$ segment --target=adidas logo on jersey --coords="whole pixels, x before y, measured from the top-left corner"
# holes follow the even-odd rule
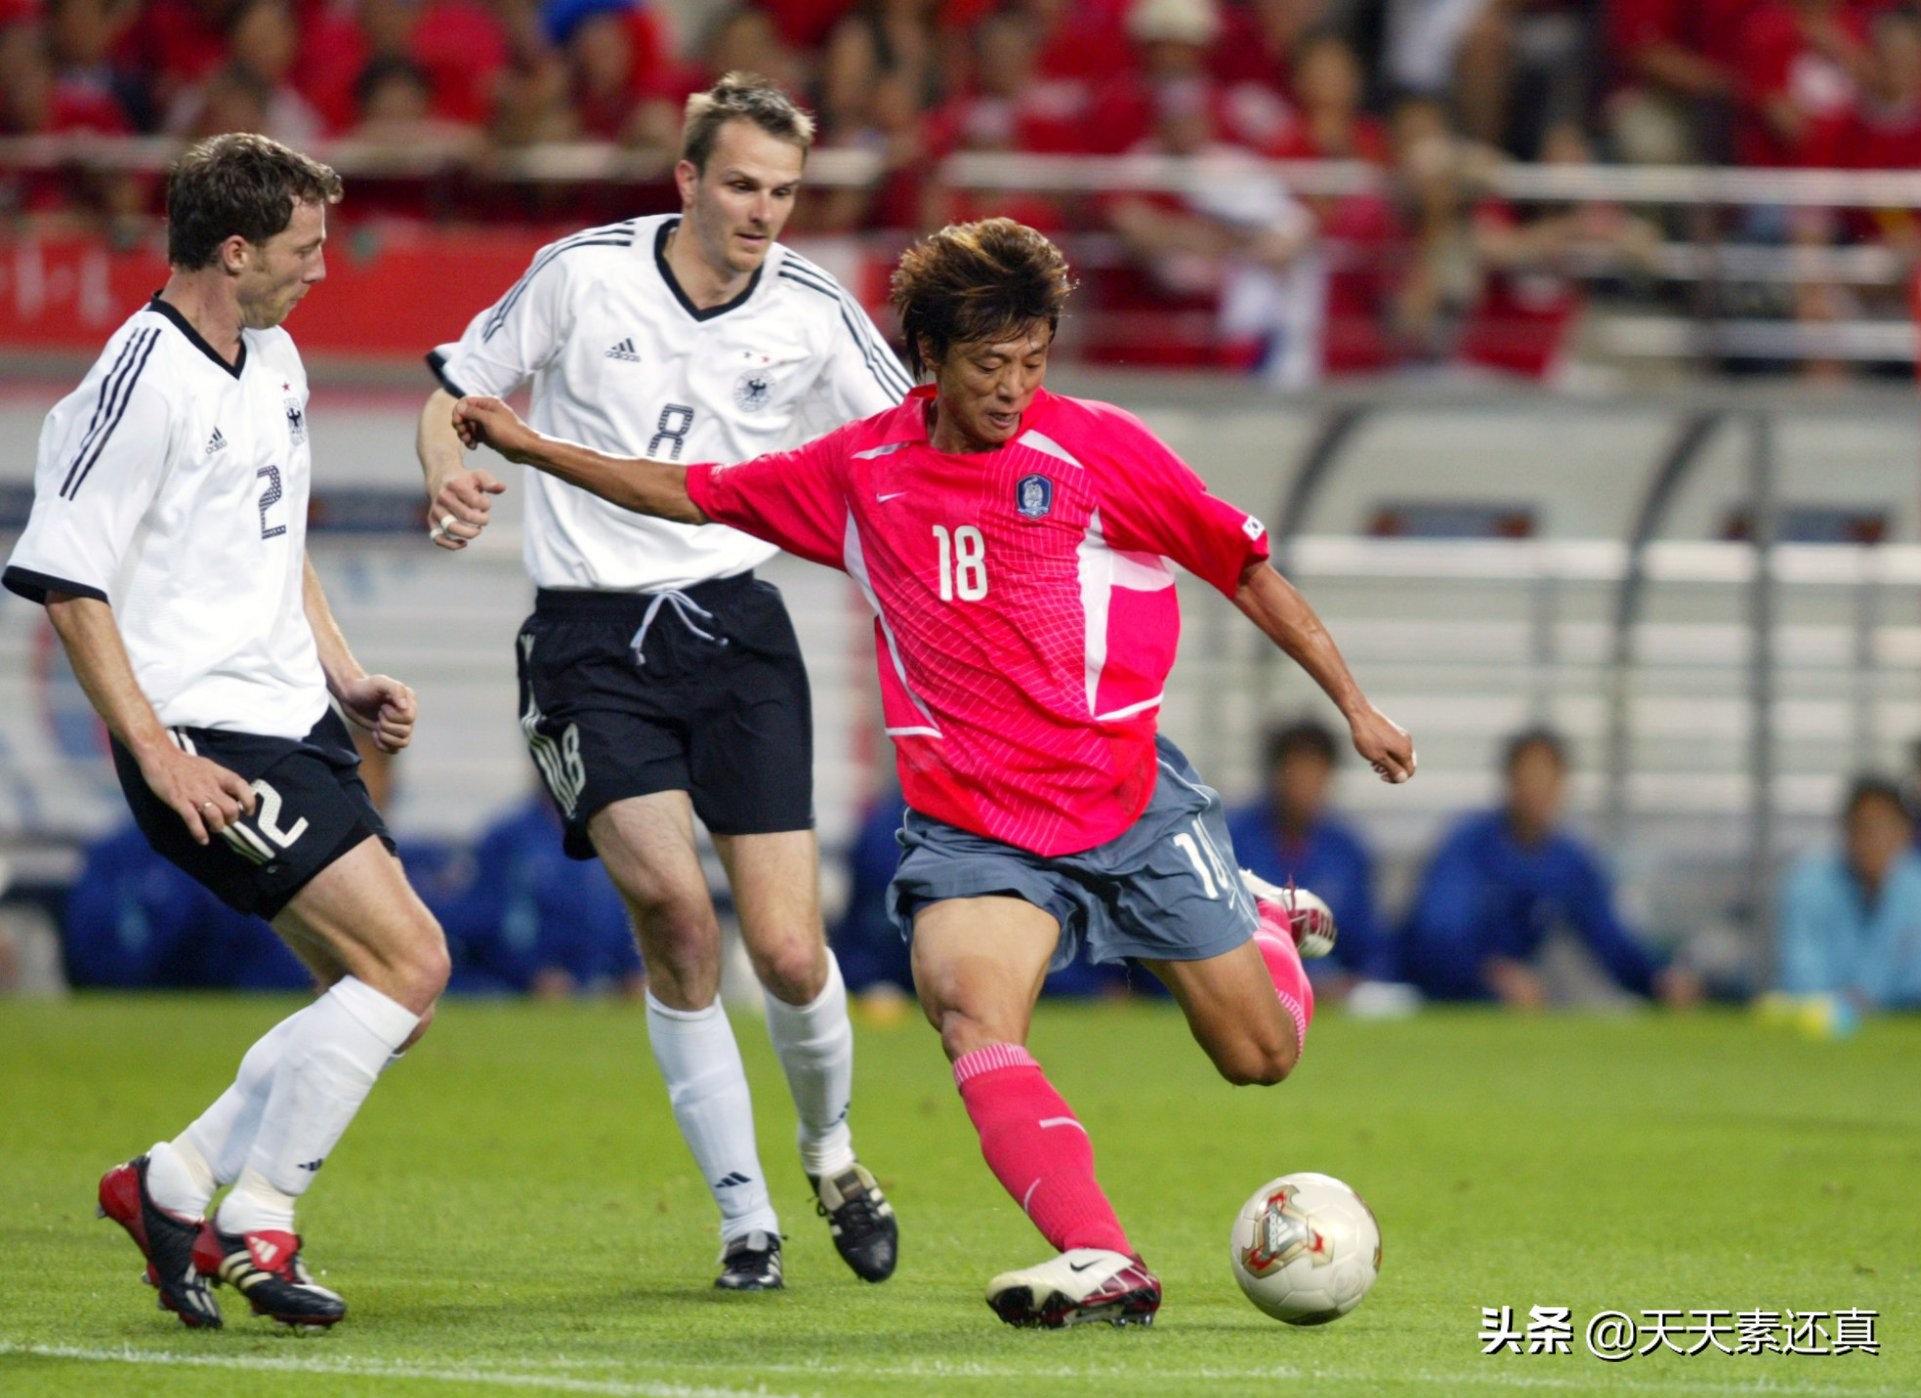
[[[606,358],[627,362],[640,362],[640,357],[636,351],[632,339],[627,337],[604,353]]]
[[[210,456],[225,449],[227,443],[220,429],[216,427],[206,445],[205,454]]]

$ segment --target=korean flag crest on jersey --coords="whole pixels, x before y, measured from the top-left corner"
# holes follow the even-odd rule
[[[1022,478],[1017,484],[1016,495],[1016,505],[1020,514],[1031,519],[1041,519],[1051,513],[1054,484],[1049,476],[1033,474]]]

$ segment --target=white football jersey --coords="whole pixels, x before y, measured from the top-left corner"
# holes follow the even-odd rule
[[[862,309],[829,274],[778,243],[741,297],[721,306],[697,311],[682,292],[663,256],[678,214],[639,218],[582,232],[544,247],[518,282],[470,324],[459,342],[438,348],[429,360],[450,393],[504,396],[533,380],[532,426],[616,456],[642,456],[679,462],[737,462],[794,445],[899,403],[912,381]],[[631,591],[671,589],[746,571],[771,556],[775,548],[722,525],[687,526],[635,514],[529,468],[523,554],[533,582],[544,588]]]
[[[156,298],[118,329],[80,386],[51,410],[40,437],[32,512],[3,573],[6,587],[37,602],[54,590],[110,603],[137,681],[164,725],[218,728],[292,738],[305,737],[329,702],[303,597],[303,569],[310,474],[306,372],[285,330],[245,330],[239,366],[228,365],[173,307]]]

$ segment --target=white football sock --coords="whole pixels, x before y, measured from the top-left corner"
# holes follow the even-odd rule
[[[750,1094],[737,1043],[719,1000],[702,1010],[684,1011],[663,1006],[650,992],[646,998],[648,1032],[655,1060],[664,1079],[678,1126],[721,1212],[723,1240],[732,1240],[756,1229],[778,1234],[778,1223],[757,1155]]]
[[[310,1005],[277,1024],[250,1047],[239,1068],[235,1082],[171,1144],[190,1158],[204,1162],[212,1180],[199,1204],[202,1212],[215,1189],[237,1180],[254,1139],[290,1025],[310,1010]],[[177,1211],[186,1211],[155,1193],[155,1201]],[[150,1170],[150,1189],[155,1188]]]
[[[222,1202],[217,1214],[216,1225],[220,1231],[231,1234],[242,1234],[269,1231],[295,1232],[295,1212],[296,1196],[277,1189],[258,1171],[249,1166],[243,1169],[238,1181]]]
[[[149,1162],[146,1179],[149,1196],[160,1207],[184,1218],[195,1219],[202,1217],[218,1185],[210,1166],[185,1132],[171,1142],[158,1142],[148,1152]]]
[[[267,1227],[291,1229],[291,1200],[302,1194],[345,1130],[391,1056],[415,1029],[420,1017],[359,979],[345,976],[306,1010],[289,1020],[279,1059],[238,1187],[221,1203],[216,1223],[221,1232],[242,1233]]]
[[[850,1105],[853,1062],[853,1035],[848,1015],[846,989],[836,960],[829,950],[827,983],[813,1002],[803,1006],[790,1006],[771,994],[766,997],[766,1021],[769,1035],[787,1078],[798,1116],[798,1143],[804,1171],[817,1177],[841,1171],[855,1160],[847,1118]]]

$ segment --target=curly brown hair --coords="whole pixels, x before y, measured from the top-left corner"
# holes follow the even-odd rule
[[[903,255],[891,281],[891,299],[901,321],[910,367],[919,379],[944,360],[954,344],[1006,341],[1038,322],[1046,322],[1050,336],[1057,328],[1065,302],[1075,285],[1062,252],[1040,232],[1004,216],[971,223],[950,225],[916,243]]]
[[[333,169],[260,134],[226,133],[198,142],[181,155],[171,170],[167,186],[168,254],[170,264],[190,272],[212,264],[223,241],[238,234],[257,247],[288,227],[297,203],[338,203],[342,195],[342,181]]]

